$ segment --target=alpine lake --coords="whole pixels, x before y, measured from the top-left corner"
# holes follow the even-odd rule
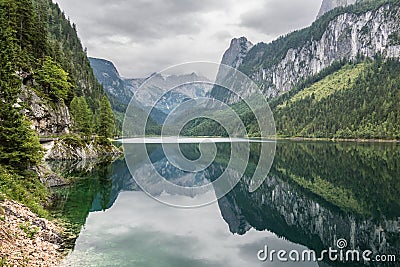
[[[141,190],[132,174],[152,179],[150,169],[154,169],[167,180],[173,183],[194,186],[214,181],[224,170],[230,157],[231,142],[216,143],[218,152],[213,163],[199,173],[185,172],[174,166],[166,156],[162,145],[155,142],[146,144],[147,154],[136,155],[135,162],[128,167],[123,157],[111,163],[71,162],[49,162],[53,170],[70,178],[74,182],[67,186],[54,189],[56,199],[53,209],[55,216],[61,219],[70,229],[69,253],[62,266],[160,266],[169,267],[228,266],[232,267],[251,266],[400,266],[400,143],[369,143],[314,141],[278,141],[273,163],[267,177],[258,190],[249,193],[249,178],[259,162],[260,142],[250,143],[250,155],[246,171],[232,191],[217,201],[203,207],[188,209],[172,207],[155,200]],[[359,261],[333,260],[328,258],[313,260],[301,260],[302,252],[313,250],[318,254],[330,248],[337,248],[339,240],[346,240],[344,250],[372,251],[372,259],[377,255],[397,255],[397,262],[378,263],[374,259],[367,263],[362,257]],[[193,160],[199,157],[198,143],[179,144],[184,155]],[[204,197],[196,194],[186,196],[170,194],[156,190],[152,193],[167,201],[175,201],[180,198],[194,199]],[[267,258],[272,250],[288,252],[279,259],[276,252],[273,258]],[[131,144],[133,152],[138,144]]]

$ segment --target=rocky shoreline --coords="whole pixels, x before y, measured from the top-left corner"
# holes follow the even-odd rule
[[[30,266],[34,267],[39,266],[59,266],[64,255],[61,250],[63,241],[62,234],[62,229],[53,222],[39,217],[30,211],[29,208],[14,201],[6,200],[0,202],[0,266]]]
[[[122,152],[118,148],[113,145],[109,144],[106,145],[97,143],[95,139],[89,142],[80,144],[76,144],[63,140],[57,140],[47,144],[43,146],[46,151],[44,158],[46,160],[90,160],[108,157],[111,158],[116,158],[121,156]]]

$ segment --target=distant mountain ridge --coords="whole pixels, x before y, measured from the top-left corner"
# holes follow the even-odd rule
[[[180,75],[174,75],[164,76],[155,72],[150,76],[146,78],[125,78],[121,77],[115,65],[110,61],[103,59],[91,58],[89,59],[94,70],[95,75],[99,82],[103,85],[104,89],[110,98],[115,111],[120,112],[125,112],[126,107],[130,102],[135,94],[143,83],[147,82],[151,84],[151,91],[141,91],[136,96],[135,103],[140,109],[145,110],[152,108],[151,117],[159,124],[163,124],[166,117],[175,107],[187,100],[199,97],[205,97],[211,89],[212,85],[190,85],[191,82],[196,82],[200,81],[209,82],[207,78],[200,76],[195,73]],[[178,89],[167,92],[167,90],[174,88],[176,84],[183,84]],[[159,94],[164,96],[157,102]],[[154,106],[155,101],[156,105]]]
[[[117,69],[114,64],[110,61],[103,59],[93,58],[89,58],[92,67],[95,75],[97,79],[103,86],[107,94],[113,97],[123,104],[128,104],[133,96],[134,93],[145,80],[146,79],[126,79],[121,77]]]

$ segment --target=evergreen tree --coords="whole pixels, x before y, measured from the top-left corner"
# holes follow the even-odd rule
[[[74,131],[78,132],[82,134],[87,137],[91,136],[93,132],[93,115],[84,97],[74,97],[70,105],[70,111],[73,122]]]
[[[31,0],[22,0],[18,1],[8,0],[2,0],[0,3],[1,12],[5,13],[9,27],[13,29],[13,34],[14,38],[13,42],[18,51],[18,55],[15,59],[15,63],[20,70],[30,71],[37,65],[37,59],[42,58],[45,54],[47,50],[47,39],[44,22],[37,13]]]
[[[318,137],[331,138],[355,138],[400,139],[400,126],[397,122],[400,115],[399,103],[400,99],[400,82],[399,78],[400,70],[400,63],[395,59],[384,60],[378,56],[372,61],[368,60],[363,63],[362,71],[354,72],[355,67],[347,67],[326,77],[319,83],[308,88],[315,88],[318,93],[319,86],[326,89],[327,84],[341,76],[345,77],[354,76],[353,82],[340,85],[340,81],[334,81],[337,88],[342,87],[346,90],[337,90],[325,96],[314,99],[308,94],[301,98],[294,96],[295,101],[290,101],[285,105],[281,105],[283,99],[290,99],[290,92],[279,98],[272,108],[275,117],[278,134],[285,136]],[[326,94],[326,90],[319,91]],[[296,92],[301,94],[301,90]]]
[[[112,138],[114,134],[115,130],[115,123],[113,111],[112,111],[110,103],[107,97],[105,96],[104,96],[100,104],[100,108],[98,116],[97,127],[97,133],[101,136],[107,138]]]
[[[1,36],[0,47],[0,164],[10,166],[19,171],[24,171],[29,167],[37,164],[40,160],[42,156],[40,143],[36,133],[30,127],[29,123],[20,111],[21,107],[17,102],[18,96],[21,86],[21,80],[16,76],[15,65],[17,55],[18,47],[16,47],[15,31],[12,26],[7,13],[8,9],[0,8],[0,32]]]
[[[56,100],[67,100],[69,95],[72,94],[71,89],[72,85],[69,81],[69,74],[63,70],[61,66],[53,61],[51,57],[47,57],[41,69],[37,71],[36,81],[42,85],[45,92],[51,97]]]

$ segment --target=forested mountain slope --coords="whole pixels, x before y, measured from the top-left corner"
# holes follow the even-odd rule
[[[37,135],[58,136],[73,133],[88,140],[95,133],[103,137],[113,137],[114,120],[110,105],[101,85],[96,80],[85,51],[78,37],[75,25],[70,23],[58,6],[50,0],[0,0],[0,170],[0,193],[29,205],[36,212],[45,213],[41,205],[47,200],[47,192],[32,169],[42,161],[43,152]]]
[[[284,95],[273,103],[273,107],[278,134],[286,136],[341,138],[390,139],[400,139],[400,84],[400,62],[396,60],[384,60],[380,58],[373,61],[367,60],[360,63],[348,63],[337,71],[295,93]]]

